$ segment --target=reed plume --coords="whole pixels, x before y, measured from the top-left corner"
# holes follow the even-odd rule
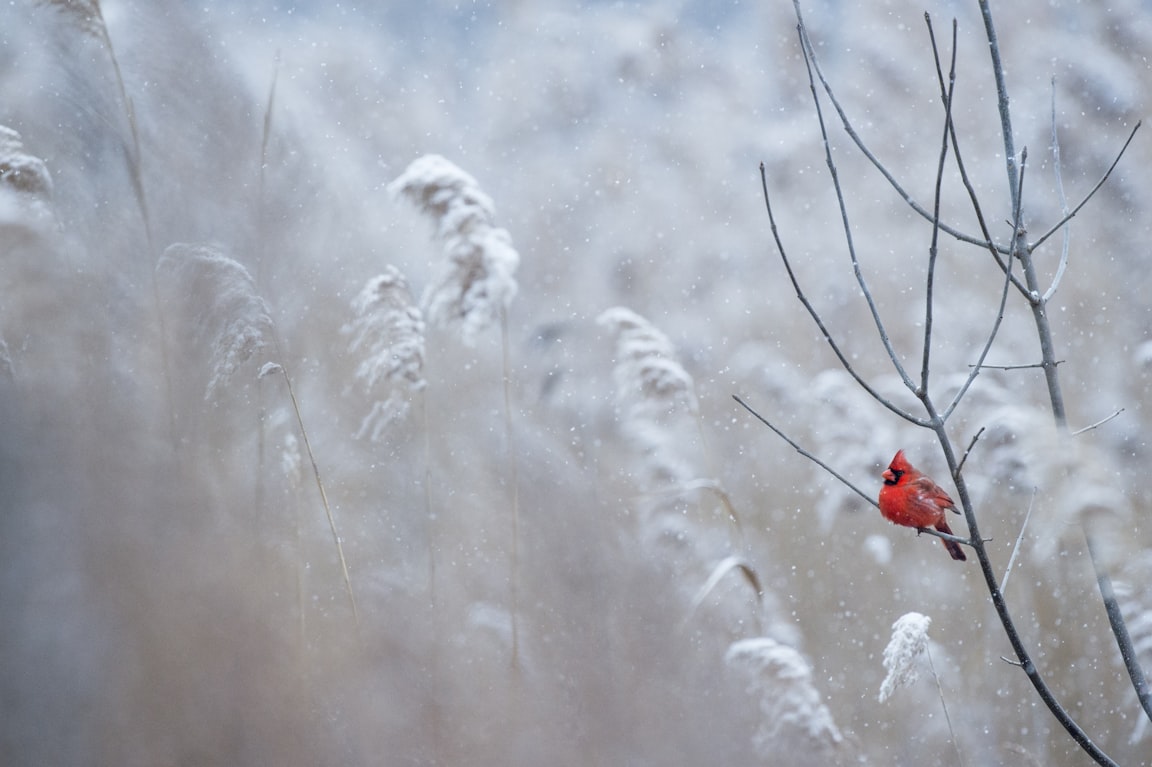
[[[625,307],[615,307],[602,313],[596,322],[614,333],[616,357],[613,371],[616,407],[620,415],[620,429],[642,456],[652,484],[657,485],[670,482],[679,485],[696,478],[694,463],[686,454],[685,446],[694,443],[698,406],[693,380],[677,359],[675,350],[667,336],[642,316]]]
[[[53,194],[53,186],[51,176],[43,160],[27,152],[24,146],[21,135],[13,129],[0,125],[0,227],[9,226],[37,230],[52,219],[51,205]]]
[[[390,424],[406,417],[410,409],[410,396],[426,387],[423,371],[425,350],[423,317],[419,309],[412,304],[407,282],[401,272],[389,264],[381,274],[368,280],[363,289],[352,301],[353,320],[342,328],[342,333],[350,337],[349,352],[360,359],[355,375],[365,391],[374,398],[371,409],[362,421],[356,436],[375,442],[380,440]]]
[[[461,339],[468,345],[474,344],[477,335],[500,320],[518,290],[515,274],[519,264],[519,256],[507,231],[494,225],[495,204],[472,176],[441,156],[430,154],[416,160],[387,187],[392,194],[409,200],[436,223],[436,237],[442,241],[447,259],[422,294],[421,305],[428,321],[437,326],[459,328]]]
[[[157,265],[156,274],[170,305],[191,335],[194,347],[208,352],[210,372],[204,395],[206,400],[214,399],[242,366],[267,349],[273,328],[267,305],[257,293],[252,278],[246,269],[216,246],[178,243],[168,247]],[[255,378],[257,367],[253,366],[251,379]]]
[[[739,640],[730,646],[725,657],[726,664],[746,680],[747,692],[758,699],[761,716],[759,728],[753,740],[757,752],[766,759],[773,760],[781,753],[781,739],[801,739],[810,747],[829,749],[842,743],[843,737],[813,683],[810,665],[798,651],[767,637]]]

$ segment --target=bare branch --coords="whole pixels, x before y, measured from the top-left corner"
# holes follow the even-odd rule
[[[797,452],[819,466],[870,504],[878,508],[878,502],[820,459],[802,447],[782,431],[736,395],[732,395],[734,400],[787,443]]]
[[[983,362],[990,350],[1003,320],[1009,287],[1013,283],[1021,287],[1012,272],[1013,264],[1010,257],[1005,265],[991,239],[976,192],[968,177],[961,155],[954,125],[950,118],[952,95],[955,79],[956,41],[957,25],[953,19],[953,50],[949,84],[945,87],[938,48],[933,29],[930,15],[926,13],[925,19],[929,34],[939,83],[946,114],[946,130],[950,133],[957,165],[981,229],[986,239],[985,245],[989,249],[994,260],[1004,270],[1005,280],[997,313],[992,327],[976,364],[941,417],[942,422],[947,421],[979,374]],[[1020,208],[1016,207],[1013,225],[1013,242],[1020,228]]]
[[[1068,206],[1062,179],[1060,150],[1057,127],[1055,89],[1055,77],[1051,81],[1051,136],[1054,174],[1056,187],[1061,206],[1061,212],[1065,217],[1068,213]],[[1044,293],[1043,301],[1047,302],[1053,296],[1061,281],[1067,265],[1070,246],[1070,223],[1066,223],[1063,227],[1063,236],[1060,259],[1056,273],[1048,290]]]
[[[1071,433],[1071,436],[1076,436],[1091,430],[1093,430],[1117,417],[1126,410],[1124,408],[1119,408],[1108,416],[1096,422]]]
[[[1020,549],[1023,538],[1033,509],[1036,496],[1036,488],[1034,488],[1025,517],[1008,563],[1006,567],[1000,587],[1002,593],[1006,591],[1006,586],[1014,564]]]
[[[918,425],[926,426],[926,423],[900,408],[883,396],[858,374],[846,356],[839,348],[816,309],[807,298],[794,273],[778,231],[771,205],[764,164],[760,163],[760,172],[763,194],[769,218],[771,232],[787,273],[798,298],[818,327],[823,337],[844,368],[863,389],[878,402],[898,416]]]
[[[808,74],[810,87],[824,146],[826,164],[829,170],[840,211],[846,244],[856,280],[863,294],[877,330],[880,339],[896,371],[910,391],[918,393],[919,389],[905,369],[893,347],[870,290],[864,277],[855,249],[851,226],[848,217],[847,208],[835,163],[833,159],[823,114],[815,84],[810,47],[805,44],[806,38],[802,24],[798,31]]]
[[[1103,185],[1117,165],[1142,125],[1142,121],[1138,121],[1135,125],[1112,163],[1102,177],[1077,206],[1028,247],[1029,252],[1033,251],[1062,227],[1081,210]]]
[[[999,365],[985,364],[980,367],[986,369],[991,369],[1007,371],[1030,369],[1041,369],[1045,367],[1045,363],[1033,363],[1029,364],[1009,365]],[[1065,360],[1058,360],[1051,363],[1054,365],[1064,364]],[[970,367],[976,367],[976,365],[970,365]]]
[[[824,90],[840,119],[845,132],[861,152],[873,165],[910,208],[926,220],[932,221],[933,217],[931,213],[912,198],[880,160],[874,155],[854,128],[845,111],[839,102],[830,84],[825,77],[816,57],[803,20],[798,0],[793,1],[802,36],[804,49],[811,60],[812,66]],[[985,241],[961,231],[954,227],[940,222],[940,229],[959,241],[977,245],[984,245]],[[1008,248],[1002,248],[1002,252],[1009,253]]]
[[[963,471],[963,467],[969,455],[986,428],[982,426],[972,438],[964,452],[957,466],[956,473],[958,474]]]
[[[953,96],[956,77],[956,41],[957,25],[953,19],[952,55],[948,86],[944,105],[945,111],[943,132],[936,175],[933,210],[931,243],[929,249],[929,263],[926,276],[926,302],[921,374],[920,379],[920,391],[927,391],[929,377],[933,319],[933,295],[940,226],[940,211],[944,169],[948,152],[949,136],[952,131],[952,110]],[[936,46],[929,15],[925,12],[934,51]]]

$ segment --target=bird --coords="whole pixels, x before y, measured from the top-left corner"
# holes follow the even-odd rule
[[[960,513],[951,497],[936,482],[913,467],[906,458],[903,450],[899,450],[882,476],[884,481],[879,494],[879,506],[882,516],[895,524],[917,528],[933,527],[939,532],[953,534],[946,520],[945,510]],[[966,557],[960,545],[953,541],[940,539],[953,560],[965,561]]]

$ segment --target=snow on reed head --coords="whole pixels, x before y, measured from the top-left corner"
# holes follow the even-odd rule
[[[891,639],[884,652],[883,665],[888,673],[881,686],[878,699],[881,703],[890,698],[897,688],[911,685],[918,677],[918,661],[925,653],[928,641],[927,630],[931,623],[931,618],[916,612],[909,612],[898,619],[894,624]]]
[[[349,352],[361,356],[355,375],[369,395],[375,397],[370,411],[361,424],[357,437],[378,441],[391,423],[405,417],[409,410],[409,398],[412,393],[422,390],[426,384],[423,374],[425,349],[424,322],[420,310],[413,305],[406,280],[397,268],[388,264],[382,274],[368,280],[363,289],[352,301],[353,320],[340,330],[350,337]]]
[[[25,151],[21,135],[16,131],[0,124],[0,182],[6,188],[48,200],[52,195],[52,182],[44,162],[40,158],[30,155]]]
[[[469,345],[475,344],[476,336],[498,320],[517,292],[515,274],[520,259],[506,230],[494,226],[494,205],[472,176],[439,155],[426,155],[416,160],[387,187],[391,194],[408,199],[435,221],[437,237],[443,241],[447,261],[423,292],[421,305],[429,322],[442,327],[459,327],[462,340]]]
[[[650,468],[657,477],[681,481],[693,476],[692,468],[674,457],[681,451],[675,432],[677,426],[695,426],[694,417],[698,409],[693,380],[677,360],[675,350],[667,337],[644,318],[627,308],[616,307],[603,312],[596,322],[612,331],[616,338],[616,357],[614,371],[616,390],[616,404],[621,414],[621,427],[624,433],[649,460]]]
[[[157,266],[158,282],[186,332],[190,332],[195,348],[207,352],[211,371],[204,398],[210,401],[242,366],[265,348],[272,332],[272,322],[266,304],[256,292],[254,282],[246,269],[215,245],[177,243],[167,247]]]
[[[827,748],[841,743],[843,739],[828,709],[820,700],[820,696],[812,682],[811,669],[802,655],[793,648],[766,637],[739,640],[730,645],[725,656],[726,665],[747,677],[747,694],[758,697],[761,715],[759,727],[753,741],[758,753],[767,759],[779,756],[779,740],[799,735],[811,744]]]
[[[0,226],[35,227],[45,224],[52,216],[50,208],[53,190],[51,177],[44,162],[39,158],[27,153],[19,133],[0,124]]]

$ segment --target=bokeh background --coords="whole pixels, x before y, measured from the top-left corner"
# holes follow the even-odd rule
[[[909,408],[853,277],[789,2],[187,3],[108,1],[95,22],[92,3],[15,2],[0,7],[0,123],[10,129],[0,174],[0,336],[8,349],[0,390],[0,746],[5,764],[958,764],[1036,765],[1085,763],[1016,668],[975,563],[952,563],[937,542],[897,528],[734,404],[735,393],[870,494],[898,447],[929,472],[946,477],[938,446],[855,388],[796,299],[770,236],[757,167],[763,161],[781,233],[799,280],[861,375]],[[1072,222],[1068,265],[1050,308],[1072,428],[1124,412],[1069,444],[1054,432],[1038,370],[984,371],[950,423],[958,446],[985,428],[965,467],[983,533],[1001,573],[1031,509],[1006,597],[1039,666],[1069,711],[1119,763],[1152,762],[1152,744],[1106,623],[1079,524],[1088,509],[1108,534],[1107,558],[1150,669],[1148,385],[1151,373],[1149,138],[1141,131],[1107,184]],[[1105,171],[1149,102],[1152,8],[1133,0],[1108,5],[1044,1],[995,7],[1018,147],[1028,146],[1025,221],[1033,238],[1061,217],[1052,149],[1053,108],[1065,195],[1078,202]],[[419,402],[377,442],[355,437],[370,407],[345,328],[364,282],[393,264],[419,296],[444,259],[431,222],[385,187],[424,153],[441,154],[477,179],[521,257],[506,346],[495,326],[470,346],[430,325]],[[930,205],[943,118],[921,3],[803,3],[820,62],[861,136],[916,200]],[[898,352],[918,370],[930,229],[851,145],[825,108],[859,261]],[[212,304],[162,290],[155,277],[162,251],[178,243],[209,243],[245,267],[274,327],[262,349],[210,397]],[[982,19],[975,1],[928,4],[940,41],[959,23],[955,117],[963,153],[995,235],[1011,233],[1002,140]],[[944,401],[973,364],[995,316],[1002,277],[986,251],[942,237],[937,273],[933,392]],[[624,357],[601,313],[627,306],[662,332],[693,391],[638,439],[614,366]],[[892,622],[910,610],[931,616],[931,669],[884,704],[876,702]],[[1014,293],[988,362],[1011,367],[1040,360],[1031,314]],[[944,178],[943,218],[976,235],[972,209],[951,165]],[[360,617],[355,621],[316,479],[319,474],[339,532]],[[1058,270],[1060,236],[1036,254],[1045,286]],[[282,376],[256,377],[262,362],[282,364],[300,408],[298,421]],[[733,643],[758,637],[777,653],[732,652]]]

